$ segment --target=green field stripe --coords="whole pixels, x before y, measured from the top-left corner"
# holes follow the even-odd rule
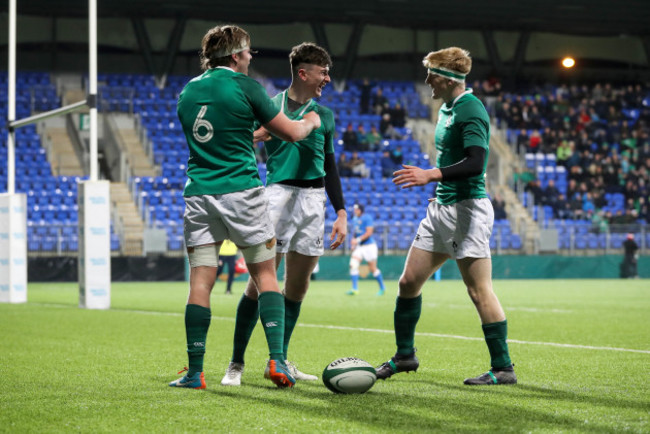
[[[643,350],[613,347],[581,345],[577,344],[568,344],[548,342],[528,341],[513,339],[508,339],[509,344],[549,346],[561,348],[579,349],[604,351],[627,352],[645,354],[650,354],[650,350]],[[393,334],[394,330],[355,327],[321,324],[314,324],[298,323],[299,327],[360,332]],[[415,336],[474,341],[484,341],[484,337],[470,337],[466,336],[434,333],[422,332],[416,332]],[[111,311],[133,313],[149,315],[180,316],[185,314],[181,312],[167,312],[111,308]],[[29,303],[32,305],[47,307],[64,308],[71,308],[78,309],[77,306],[66,304],[42,303]],[[235,317],[226,317],[212,316],[213,320],[234,322]]]

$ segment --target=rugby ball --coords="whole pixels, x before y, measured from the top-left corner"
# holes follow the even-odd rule
[[[376,380],[376,372],[374,367],[367,362],[361,359],[353,357],[347,357],[338,359],[330,363],[324,370],[322,376],[323,382],[328,389],[335,393],[353,394],[366,392],[373,386]]]

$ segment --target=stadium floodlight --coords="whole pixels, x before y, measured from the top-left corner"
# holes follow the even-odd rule
[[[110,307],[110,190],[108,181],[98,181],[97,166],[97,15],[96,0],[89,0],[89,90],[87,100],[19,120],[15,120],[16,88],[16,23],[17,19],[16,0],[9,0],[8,123],[7,193],[0,194],[0,302],[22,303],[27,301],[27,205],[26,194],[15,192],[15,129],[44,119],[69,113],[85,107],[90,108],[90,179],[80,183],[78,200],[79,212],[79,263],[80,307],[103,309]]]
[[[563,58],[561,63],[562,65],[565,69],[569,69],[574,67],[576,63],[574,58],[567,56],[568,57]]]

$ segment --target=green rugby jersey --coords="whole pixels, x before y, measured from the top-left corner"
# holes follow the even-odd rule
[[[253,144],[253,134],[255,121],[265,124],[274,118],[279,112],[268,96],[265,90],[258,82],[244,74],[235,72],[231,69],[218,67],[205,72],[188,83],[179,95],[177,111],[190,151],[187,172],[188,179],[184,191],[184,196],[224,194],[261,186]]]
[[[466,179],[453,181],[442,181],[438,183],[436,191],[437,201],[445,205],[452,204],[463,200],[488,197],[485,188],[485,174],[489,152],[490,124],[488,114],[481,101],[472,94],[470,88],[450,103],[444,103],[440,109],[435,134],[435,142],[438,155],[436,165],[440,168],[453,165],[465,158],[464,149],[471,146],[480,146],[487,151],[482,173]]]
[[[286,90],[273,97],[272,101],[278,110],[282,110],[290,119],[299,120],[308,112],[315,111],[321,118],[321,127],[311,132],[309,136],[298,142],[287,142],[275,137],[265,143],[267,154],[267,185],[287,180],[308,180],[320,178],[325,176],[324,164],[325,154],[334,152],[334,144],[335,124],[333,111],[311,99],[295,111],[291,113],[288,108],[288,91]]]

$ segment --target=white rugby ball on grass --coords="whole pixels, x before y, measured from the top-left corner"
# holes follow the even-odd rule
[[[364,393],[370,389],[376,381],[376,372],[374,367],[367,362],[361,359],[353,357],[344,357],[336,360],[330,363],[324,370],[322,376],[323,382],[328,389],[335,393],[343,393],[347,394]]]

